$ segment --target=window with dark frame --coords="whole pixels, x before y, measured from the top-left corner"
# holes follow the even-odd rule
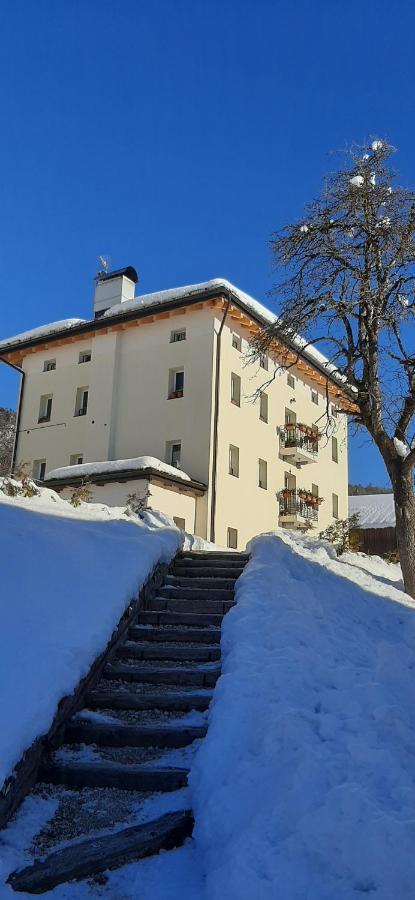
[[[182,342],[182,341],[186,340],[186,330],[187,329],[184,328],[180,329],[174,330],[171,332],[170,339],[170,343]]]
[[[238,533],[237,529],[228,526],[227,533],[227,547],[230,549],[237,549],[238,543]]]
[[[268,423],[268,395],[264,391],[260,391],[260,404],[259,417],[263,422]]]
[[[229,474],[235,477],[239,477],[239,448],[233,445],[229,445]]]
[[[236,406],[240,407],[241,397],[241,377],[234,373],[231,373],[231,402]]]
[[[44,423],[50,421],[51,417],[52,408],[53,402],[53,395],[43,395],[40,399],[39,414],[38,419],[38,423]]]
[[[56,359],[50,359],[44,361],[43,371],[46,372],[56,370]]]
[[[258,486],[262,489],[267,490],[267,462],[262,459],[258,459]]]

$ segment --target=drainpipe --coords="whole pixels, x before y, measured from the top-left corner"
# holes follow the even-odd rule
[[[19,435],[21,415],[23,397],[25,382],[25,373],[23,369],[4,359],[5,358],[0,358],[0,362],[1,362],[16,370],[21,376],[19,391],[18,407],[16,421],[14,442],[11,467],[11,472],[14,471],[17,453],[18,435]]]
[[[226,305],[219,330],[217,333],[216,352],[215,387],[214,410],[213,437],[212,464],[212,488],[211,509],[210,532],[210,541],[215,543],[215,523],[216,509],[217,487],[217,466],[218,444],[219,397],[220,387],[221,338],[231,300],[230,294],[228,292]]]

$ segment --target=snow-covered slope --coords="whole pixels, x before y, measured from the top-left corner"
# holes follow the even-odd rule
[[[415,604],[399,587],[397,567],[359,555],[348,554],[346,561],[336,560],[331,547],[305,537],[283,532],[254,539],[251,558],[237,586],[237,605],[225,618],[223,628],[223,674],[217,685],[208,734],[196,758],[190,780],[196,817],[195,839],[204,856],[207,897],[212,900],[345,900],[370,895],[379,900],[413,900],[415,879],[414,830],[415,784],[415,705],[413,701],[413,674],[415,662]]]
[[[359,527],[364,528],[377,528],[394,527],[396,522],[395,517],[394,500],[392,494],[374,494],[370,495],[349,496],[349,515],[357,513],[359,516]]]
[[[170,561],[184,538],[176,528],[144,525],[137,517],[126,517],[122,510],[84,503],[77,510],[52,491],[44,489],[39,496],[28,499],[7,497],[0,489],[0,536],[2,560],[0,651],[0,705],[3,726],[0,730],[0,787],[24,752],[37,736],[44,734],[51,725],[59,700],[72,692],[95,658],[105,647],[123,611],[158,561]]]

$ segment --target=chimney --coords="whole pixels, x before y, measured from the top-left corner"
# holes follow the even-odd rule
[[[134,299],[135,289],[135,285],[138,281],[138,276],[136,270],[131,266],[111,272],[102,271],[97,274],[95,278],[94,307],[94,317],[99,318],[111,307],[124,302]]]

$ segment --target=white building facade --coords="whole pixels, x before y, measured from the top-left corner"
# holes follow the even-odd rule
[[[130,492],[150,490],[152,506],[175,518],[182,527],[216,543],[241,548],[255,534],[281,527],[312,527],[316,534],[336,517],[347,516],[347,428],[345,411],[351,407],[350,398],[320,355],[312,351],[294,349],[284,354],[284,369],[277,349],[259,363],[249,364],[246,357],[250,341],[273,315],[224,279],[134,298],[136,274],[132,267],[97,277],[93,320],[55,323],[0,344],[0,358],[20,368],[23,374],[15,454],[16,462],[28,464],[36,478],[42,479],[55,469],[72,466],[71,473],[50,480],[51,486],[67,490],[83,477],[83,464],[126,460],[125,467],[90,479],[95,499],[122,506]],[[178,470],[177,479],[150,467],[138,477],[130,461],[143,456],[155,458]],[[327,436],[326,427],[328,409],[331,425]],[[183,480],[180,469],[190,477]]]

